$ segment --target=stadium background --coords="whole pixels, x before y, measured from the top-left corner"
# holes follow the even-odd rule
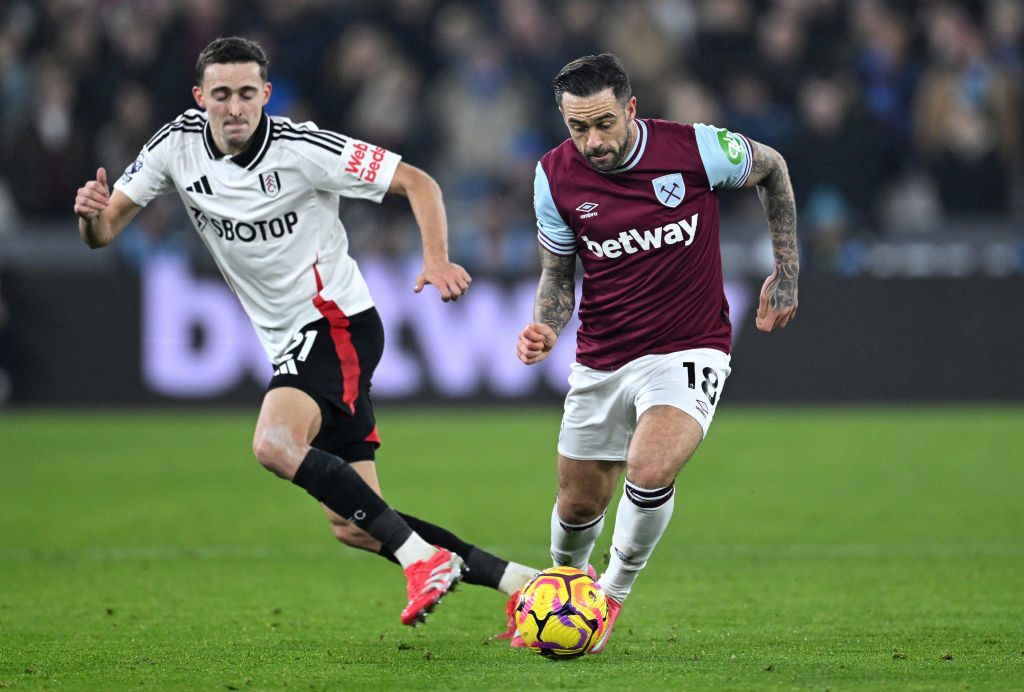
[[[799,204],[802,269],[800,318],[780,334],[762,335],[753,330],[753,304],[771,260],[763,216],[754,192],[723,194],[723,256],[736,329],[735,368],[726,393],[731,401],[1019,401],[1024,399],[1024,363],[1017,344],[1024,331],[1024,123],[1024,8],[1014,0],[904,2],[817,0],[600,0],[469,2],[430,0],[235,2],[224,0],[12,0],[0,12],[0,401],[10,406],[232,403],[257,402],[268,371],[252,332],[173,197],[162,199],[140,216],[111,249],[91,253],[79,241],[71,208],[75,190],[101,164],[115,177],[159,125],[191,106],[192,68],[197,52],[215,36],[239,33],[259,39],[269,52],[274,90],[268,110],[385,145],[439,178],[448,202],[452,256],[476,277],[468,299],[450,307],[410,292],[419,240],[405,205],[342,202],[342,217],[389,328],[389,346],[374,393],[384,400],[557,401],[572,352],[565,342],[547,368],[525,369],[513,359],[514,336],[529,317],[537,266],[532,210],[533,167],[541,154],[566,136],[547,84],[563,63],[581,54],[611,50],[621,55],[633,79],[640,115],[726,126],[778,148],[789,163]]]

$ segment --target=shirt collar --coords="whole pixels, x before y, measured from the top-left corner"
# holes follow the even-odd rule
[[[608,173],[622,173],[634,167],[638,162],[642,156],[646,147],[647,132],[645,122],[638,118],[634,118],[637,128],[637,137],[629,154],[624,161],[623,165]]]
[[[265,111],[262,111],[260,120],[252,137],[250,147],[238,155],[229,157],[231,161],[242,168],[251,169],[265,154],[270,142],[270,121]],[[208,155],[213,159],[221,159],[227,156],[215,145],[208,118],[204,128],[204,137]]]

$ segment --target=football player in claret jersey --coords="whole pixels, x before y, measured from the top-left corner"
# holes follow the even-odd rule
[[[629,79],[616,55],[582,57],[566,65],[553,82],[555,98],[571,137],[543,157],[536,169],[535,200],[542,270],[531,323],[520,333],[516,355],[528,366],[545,359],[574,310],[577,257],[583,268],[576,360],[572,365],[557,452],[557,496],[551,519],[551,552],[554,563],[586,569],[620,475],[625,471],[624,491],[618,504],[607,570],[598,579],[609,601],[609,627],[591,652],[601,651],[639,571],[644,567],[672,514],[675,478],[706,434],[730,371],[731,323],[723,285],[719,238],[718,191],[755,186],[767,215],[775,267],[761,289],[756,325],[765,332],[786,325],[796,314],[798,269],[795,202],[784,159],[773,149],[727,129],[638,117]]]
[[[369,392],[372,374],[383,352],[383,329],[367,286],[348,250],[347,232],[338,217],[339,196],[380,201],[387,192],[406,197],[421,231],[424,257],[414,292],[431,283],[444,301],[459,299],[472,281],[466,270],[448,260],[446,219],[441,192],[433,178],[381,147],[264,112],[271,93],[265,53],[259,44],[236,36],[214,40],[198,57],[193,95],[197,105],[157,131],[109,192],[105,169],[79,189],[75,202],[81,237],[90,248],[107,247],[144,206],[160,194],[178,193],[197,231],[250,318],[275,369],[257,420],[253,450],[265,468],[305,489],[323,505],[337,538],[345,544],[377,552],[405,568],[409,601],[400,618],[404,624],[417,625],[466,570],[465,582],[488,585],[510,595],[531,577],[535,570],[494,556],[425,521],[395,511],[382,500],[375,468],[375,452],[380,442]]]

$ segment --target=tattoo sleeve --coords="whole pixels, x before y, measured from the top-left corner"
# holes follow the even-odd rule
[[[575,307],[575,289],[576,255],[557,255],[541,247],[540,256],[542,270],[534,305],[534,320],[539,323],[548,324],[558,335],[571,317]]]
[[[773,292],[773,307],[777,309],[795,305],[797,281],[799,273],[799,262],[796,229],[796,203],[786,164],[781,155],[770,147],[751,141],[754,154],[753,168],[750,178],[755,182],[759,196],[767,217],[776,271],[777,290]]]

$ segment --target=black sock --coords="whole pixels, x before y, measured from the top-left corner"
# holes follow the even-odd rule
[[[413,533],[413,529],[341,458],[311,447],[291,482],[303,488],[312,496],[351,523],[357,526],[379,541],[391,552],[398,549]]]
[[[446,529],[398,511],[399,516],[417,533],[427,542],[447,549],[463,558],[465,562],[466,570],[463,576],[464,583],[482,585],[497,589],[509,561],[500,558],[460,539]],[[384,545],[378,553],[393,562],[398,562],[392,551]]]

